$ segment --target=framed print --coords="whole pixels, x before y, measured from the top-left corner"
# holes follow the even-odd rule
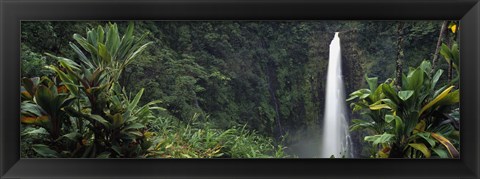
[[[397,1],[324,1],[316,0],[294,1],[218,1],[214,0],[196,1],[131,1],[127,0],[109,1],[42,1],[5,0],[0,3],[1,19],[0,79],[1,178],[292,178],[479,178],[478,113],[479,24],[480,5],[477,0]]]

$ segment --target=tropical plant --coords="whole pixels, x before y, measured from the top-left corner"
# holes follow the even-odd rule
[[[142,43],[144,36],[137,38],[133,35],[133,23],[130,23],[123,37],[121,39],[116,24],[108,24],[104,27],[87,30],[87,39],[75,33],[73,37],[83,50],[73,43],[69,43],[78,56],[78,60],[73,60],[48,54],[47,55],[58,61],[59,65],[51,65],[46,67],[57,74],[51,79],[47,77],[37,78],[24,78],[21,92],[22,96],[21,117],[22,124],[30,124],[45,129],[50,139],[49,143],[34,144],[33,148],[40,156],[47,157],[140,157],[145,154],[150,145],[145,136],[146,129],[145,122],[153,118],[152,109],[160,109],[152,106],[159,101],[154,101],[142,106],[138,105],[143,92],[143,88],[132,98],[116,83],[124,68],[133,61],[135,57],[145,49],[150,43]],[[88,56],[83,52],[88,52]]]
[[[133,35],[133,24],[129,24],[124,36],[120,38],[116,24],[108,24],[105,28],[99,27],[88,30],[86,39],[76,33],[73,37],[78,43],[69,45],[79,58],[70,59],[45,53],[59,64],[46,67],[55,75],[48,77],[23,78],[21,91],[22,97],[22,138],[23,155],[39,157],[95,157],[99,158],[132,157],[163,157],[186,158],[199,157],[203,158],[224,157],[283,157],[287,156],[280,145],[274,145],[273,139],[247,130],[246,126],[227,129],[213,127],[212,123],[205,121],[199,123],[197,114],[187,123],[172,116],[170,112],[160,112],[154,115],[153,110],[164,110],[154,105],[161,101],[149,102],[143,106],[139,105],[144,92],[143,88],[132,97],[118,82],[122,72],[149,43],[141,45],[143,37],[137,39]],[[201,120],[209,120],[207,115]]]
[[[199,114],[194,114],[187,124],[175,118],[161,117],[156,120],[150,122],[149,126],[157,132],[153,133],[148,133],[149,137],[153,140],[153,145],[149,150],[148,157],[159,158],[268,158],[273,157],[278,158],[289,157],[284,151],[285,148],[280,145],[274,145],[273,138],[267,137],[260,135],[254,131],[249,131],[245,126],[236,126],[226,130],[217,128],[211,123],[207,117],[199,122]]]
[[[449,79],[450,80],[454,83],[459,80],[460,69],[459,60],[460,62],[459,47],[457,42],[453,42],[453,44],[449,48],[444,42],[442,45],[440,51],[440,53],[444,58],[449,66]],[[457,74],[455,78],[454,79],[453,77],[451,70],[451,68],[455,69],[456,74]],[[450,79],[451,78],[453,78],[453,79]]]
[[[400,158],[404,157],[413,158],[419,158],[423,157],[428,158],[434,155],[438,157],[445,158],[450,157],[455,158],[459,158],[458,145],[458,120],[452,117],[453,108],[458,107],[459,97],[459,89],[454,90],[454,86],[445,85],[439,88],[436,87],[439,80],[444,70],[437,70],[433,76],[429,76],[431,69],[431,65],[429,61],[424,61],[416,68],[410,68],[407,75],[403,74],[401,88],[396,88],[393,81],[389,79],[385,83],[377,84],[377,78],[370,78],[366,76],[366,80],[369,86],[369,89],[360,89],[350,94],[348,101],[357,100],[350,104],[354,112],[360,111],[365,118],[364,120],[356,119],[352,121],[351,130],[365,130],[369,131],[371,135],[366,136],[364,140],[372,143],[376,152],[371,156],[382,158],[390,157],[393,158]]]

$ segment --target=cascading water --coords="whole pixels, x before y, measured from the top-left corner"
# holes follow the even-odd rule
[[[345,93],[341,65],[341,55],[340,40],[338,36],[338,32],[337,31],[330,45],[329,64],[328,62],[327,82],[326,95],[324,119],[324,129],[321,150],[321,158],[329,158],[333,155],[335,158],[352,157],[350,146],[350,138],[348,130],[348,115],[346,110]]]

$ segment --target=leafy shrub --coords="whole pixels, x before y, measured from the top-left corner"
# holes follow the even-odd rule
[[[166,110],[155,105],[161,101],[153,101],[141,106],[139,103],[144,92],[143,88],[132,97],[118,82],[123,71],[150,43],[142,43],[144,36],[137,38],[133,35],[133,24],[129,24],[123,37],[121,39],[116,24],[107,24],[104,28],[100,26],[87,31],[87,38],[74,33],[73,37],[78,44],[70,43],[70,46],[78,56],[76,60],[60,57],[46,53],[46,55],[54,59],[59,64],[46,67],[54,73],[53,77],[44,77],[23,78],[21,92],[22,152],[22,157],[90,157],[103,158],[134,157],[197,158],[230,157],[236,158],[253,157],[286,157],[282,146],[275,146],[273,139],[249,131],[242,127],[237,127],[225,130],[213,128],[211,124],[207,122],[200,124],[195,122],[199,116],[195,114],[190,123],[185,123],[169,115],[155,114],[153,110]]]
[[[401,88],[396,88],[393,81],[389,80],[385,83],[377,84],[377,78],[370,78],[366,77],[369,87],[368,89],[360,89],[350,94],[350,98],[346,101],[356,100],[351,104],[353,111],[361,111],[365,118],[364,120],[356,119],[352,121],[351,130],[369,130],[371,135],[365,137],[364,141],[371,142],[376,152],[371,156],[383,158],[389,157],[394,158],[428,158],[432,156],[444,158],[450,157],[455,158],[459,158],[458,142],[459,140],[458,129],[459,118],[451,117],[458,113],[459,93],[459,89],[454,89],[455,87],[448,84],[439,88],[436,87],[439,80],[444,70],[438,70],[435,74],[429,75],[432,70],[430,62],[424,60],[419,67],[410,69],[407,75],[403,75]]]
[[[32,145],[34,152],[43,157],[135,157],[144,155],[150,144],[145,138],[146,127],[142,124],[153,118],[152,107],[156,102],[149,103],[144,106],[137,106],[144,90],[137,93],[132,100],[117,83],[119,77],[124,68],[142,51],[147,47],[148,43],[142,45],[142,38],[133,37],[133,24],[129,25],[124,36],[121,39],[116,24],[108,24],[105,28],[101,27],[87,30],[87,39],[75,33],[73,36],[76,41],[83,49],[78,48],[74,43],[70,43],[71,48],[77,53],[79,64],[73,60],[48,54],[60,64],[47,67],[57,75],[53,78],[46,77],[38,78],[23,78],[21,92],[22,96],[21,117],[22,123],[37,126],[37,130],[46,129],[42,134],[48,135],[48,140],[42,143]],[[88,56],[83,53],[88,51]]]
[[[266,137],[250,131],[245,128],[245,126],[233,127],[226,130],[214,128],[214,125],[207,121],[197,122],[199,114],[195,114],[188,123],[183,122],[177,119],[169,117],[163,117],[156,120],[152,120],[150,125],[152,129],[159,132],[151,133],[153,141],[153,147],[148,157],[175,158],[264,158],[277,157],[275,158],[290,157],[282,151],[285,149],[280,145],[275,146],[272,138]]]

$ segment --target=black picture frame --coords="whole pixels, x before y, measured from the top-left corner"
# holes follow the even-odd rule
[[[478,0],[137,0],[95,0],[0,0],[0,112],[0,178],[191,178],[195,177],[202,178],[479,178],[480,174],[479,154],[480,148],[479,126],[480,114],[480,73],[480,4]],[[422,160],[410,159],[390,159],[386,160],[376,159],[19,159],[19,109],[20,53],[20,21],[25,20],[328,20],[460,20],[461,62],[461,146],[461,159],[426,159]]]

